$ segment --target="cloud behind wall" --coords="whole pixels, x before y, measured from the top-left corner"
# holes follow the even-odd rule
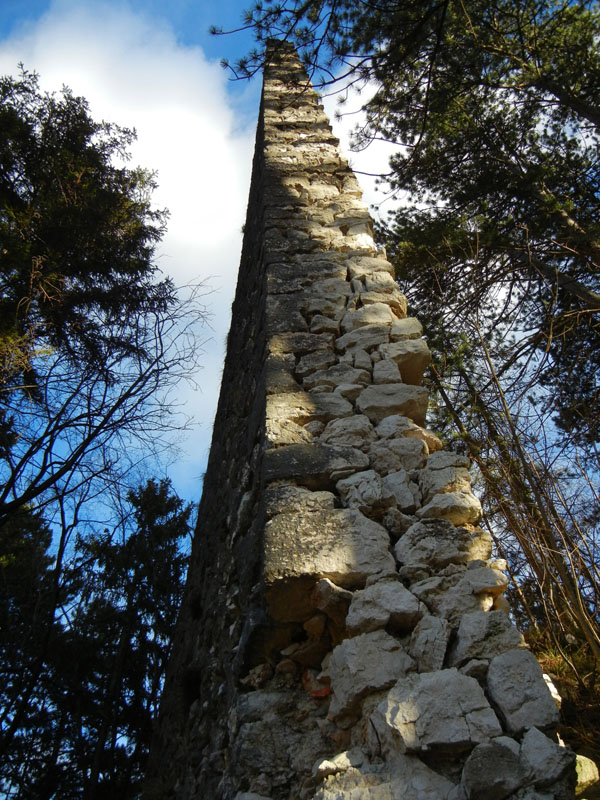
[[[168,468],[178,491],[190,497],[199,496],[201,474],[210,443],[210,431],[220,381],[224,349],[241,248],[241,228],[245,217],[259,90],[258,81],[236,93],[235,111],[227,93],[227,78],[217,61],[208,61],[200,47],[179,44],[167,21],[114,4],[60,2],[52,4],[47,12],[13,32],[9,38],[0,42],[0,74],[16,73],[18,62],[39,73],[43,90],[59,90],[64,84],[88,100],[93,117],[136,129],[139,138],[132,149],[132,164],[157,170],[159,187],[153,198],[158,206],[170,209],[169,229],[158,253],[158,266],[179,285],[203,281],[210,292],[205,301],[211,313],[210,326],[200,330],[201,339],[208,339],[198,380],[200,391],[187,394],[188,407],[201,424],[186,440],[187,459]]]

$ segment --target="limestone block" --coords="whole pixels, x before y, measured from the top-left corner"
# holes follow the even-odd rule
[[[339,334],[339,323],[334,319],[324,316],[320,314],[316,314],[312,319],[310,325],[310,332],[315,334],[324,333],[332,334],[337,337]]]
[[[544,681],[541,668],[534,656],[528,650],[516,649],[501,654],[493,658],[488,669],[487,681],[488,693],[491,700],[498,709],[509,732],[515,734],[534,726],[543,730],[555,727],[559,720],[559,712]]]
[[[578,753],[576,759],[576,795],[579,797],[587,789],[592,787],[600,781],[600,776],[598,768],[593,760]]]
[[[515,741],[503,735],[491,742],[483,743],[478,745],[469,756],[465,763],[462,774],[462,784],[469,800],[503,800],[524,785],[528,778],[528,769],[520,762],[518,746]]]
[[[422,326],[419,320],[413,317],[405,317],[407,318],[396,320],[393,322],[390,336],[391,342],[396,342],[414,339],[420,339],[423,332]]]
[[[315,585],[312,595],[312,602],[315,607],[326,614],[338,627],[344,628],[348,609],[353,596],[352,592],[338,586],[326,578],[321,578]]]
[[[345,640],[333,650],[329,666],[329,672],[333,692],[329,712],[330,717],[343,725],[346,717],[357,715],[360,702],[366,695],[388,688],[415,666],[414,662],[402,647],[399,641],[382,630],[378,630]]]
[[[320,441],[325,444],[341,446],[349,446],[364,450],[374,441],[376,437],[373,427],[368,418],[364,415],[357,414],[353,416],[341,419],[332,420],[327,424],[320,437]]]
[[[407,307],[406,297],[397,289],[388,292],[374,291],[363,291],[364,287],[362,283],[356,289],[359,293],[360,303],[365,306],[374,303],[385,303],[390,306],[396,317],[401,318],[406,317]],[[398,319],[392,323],[392,332],[394,331],[394,327]]]
[[[350,279],[361,278],[373,272],[386,272],[389,276],[393,276],[394,272],[393,266],[387,261],[379,258],[365,257],[357,257],[353,256],[348,259],[348,270]]]
[[[412,631],[424,612],[424,606],[416,597],[397,580],[382,580],[354,593],[346,621],[347,630],[352,635],[365,633],[387,627],[397,633],[406,633]]]
[[[334,419],[352,416],[353,406],[339,394],[327,393],[318,393],[296,392],[297,393],[273,394],[267,398],[266,416],[268,420],[291,420],[299,424],[303,424],[315,420],[326,422]]]
[[[392,293],[399,290],[393,276],[384,271],[374,271],[366,273],[362,276],[366,290],[369,292],[373,292]]]
[[[276,485],[265,489],[265,503],[267,515],[271,517],[277,514],[282,513],[323,511],[332,510],[335,506],[336,496],[326,491],[311,491],[305,488],[293,485],[283,486]]]
[[[306,321],[298,309],[298,301],[295,296],[279,294],[280,295],[268,295],[266,299],[266,307],[267,329],[268,334],[291,332],[292,331],[308,331],[308,326]]]
[[[334,389],[334,393],[339,396],[344,398],[353,403],[364,388],[361,384],[341,384]]]
[[[293,480],[310,489],[328,489],[341,479],[368,467],[368,457],[356,448],[339,447],[314,443],[309,445],[303,444],[293,444],[266,451],[263,460],[263,475],[266,482],[281,480]]]
[[[427,445],[430,454],[442,450],[443,445],[440,439],[431,431],[421,427],[405,416],[394,414],[385,418],[377,425],[376,432],[379,437],[383,439],[397,438],[401,437],[418,438],[422,439]]]
[[[290,333],[278,333],[270,338],[268,344],[268,351],[273,354],[278,355],[283,355],[289,353],[293,353],[297,355],[303,355],[318,350],[331,349],[333,342],[333,336],[329,334],[299,333],[292,332]]]
[[[449,564],[464,564],[475,559],[486,559],[490,557],[492,544],[490,534],[480,529],[472,530],[456,526],[445,520],[426,520],[415,523],[397,543],[395,549],[397,559],[405,565],[426,564],[434,569],[442,569]]]
[[[520,753],[522,763],[529,771],[537,788],[549,787],[558,781],[569,771],[575,772],[575,754],[568,748],[559,746],[535,727],[531,727],[523,736]]]
[[[451,630],[447,620],[426,614],[418,623],[411,636],[409,648],[409,653],[417,663],[417,672],[430,672],[442,669],[444,661]]]
[[[471,480],[469,471],[464,467],[450,466],[439,469],[430,469],[429,462],[420,474],[419,482],[422,492],[424,504],[428,502],[435,494],[459,491],[471,492]]]
[[[431,360],[431,354],[426,342],[422,339],[411,339],[400,341],[385,343],[379,346],[379,351],[383,357],[393,359],[398,366],[404,383],[412,385],[420,385],[425,371]]]
[[[384,442],[377,441],[370,445],[368,450],[371,466],[383,475],[403,469],[410,471],[416,471],[423,466],[427,457],[427,448],[423,440],[403,438],[395,440],[388,440]],[[420,498],[420,493],[415,483],[414,487],[415,495],[415,501]]]
[[[351,768],[326,777],[323,783],[313,795],[314,800],[449,800],[454,785],[447,779],[430,769],[418,757],[395,754],[393,760],[386,764],[363,765],[359,768]]]
[[[354,350],[353,359],[353,364],[355,368],[365,370],[370,372],[372,368],[372,363],[369,354],[365,351],[360,349]]]
[[[501,734],[502,730],[498,720],[477,681],[460,673],[454,668],[408,675],[396,683],[371,716],[371,720],[385,743],[385,748],[392,753],[396,748],[402,752],[417,753],[438,749],[444,751],[464,751]]]
[[[324,349],[316,351],[303,356],[299,361],[295,369],[296,373],[301,379],[317,371],[326,369],[337,362],[337,358],[333,351]]]
[[[506,576],[494,570],[483,568],[472,570],[456,567],[459,571],[453,574],[434,576],[418,581],[410,586],[411,591],[428,606],[432,612],[445,618],[453,625],[457,625],[464,614],[473,611],[491,611],[495,597],[505,591],[508,582]]]
[[[381,516],[386,509],[393,505],[394,499],[392,494],[387,488],[379,474],[372,470],[358,472],[337,482],[336,487],[344,506],[357,509],[368,516],[376,515],[378,511]]]
[[[383,482],[388,494],[392,495],[394,499],[396,507],[407,514],[412,514],[420,504],[418,487],[411,481],[406,470],[402,469],[388,474],[383,478]]]
[[[301,443],[310,443],[314,439],[306,429],[290,420],[267,420],[265,431],[265,443],[267,448],[277,447],[290,444]]]
[[[404,384],[369,385],[357,398],[357,405],[361,412],[367,415],[374,424],[381,422],[384,418],[394,414],[399,414],[408,417],[418,424],[424,424],[428,401],[428,391],[421,386],[411,386]]]
[[[511,622],[503,611],[496,611],[484,612],[478,611],[467,613],[462,617],[455,642],[449,657],[449,666],[460,666],[471,659],[491,658],[505,651],[525,646],[523,636]]]
[[[353,331],[347,333],[335,340],[335,345],[337,350],[342,352],[351,351],[358,349],[369,351],[380,345],[389,341],[389,326],[370,325],[366,325]]]
[[[482,513],[480,501],[469,491],[461,490],[434,495],[428,503],[418,510],[417,515],[422,519],[434,518],[447,520],[456,525],[467,524],[475,524],[480,520]]]
[[[382,520],[383,524],[393,537],[396,538],[404,534],[408,529],[414,523],[416,519],[414,516],[406,514],[395,508],[391,508],[386,513]]]
[[[364,370],[356,369],[348,364],[341,364],[334,365],[325,370],[319,370],[310,374],[303,379],[303,385],[305,389],[311,389],[319,385],[325,385],[334,388],[343,384],[360,384],[364,386],[369,385],[371,377],[369,373]]]
[[[470,464],[469,460],[467,457],[451,451],[443,450],[434,454],[432,454],[428,460],[427,468],[430,470],[444,469],[450,467],[459,467],[468,468]]]
[[[266,362],[266,393],[270,394],[301,391],[301,387],[293,376],[295,359],[291,353],[284,356],[269,355]]]
[[[374,303],[362,307],[354,311],[348,311],[343,317],[341,321],[341,330],[346,333],[368,325],[378,325],[390,327],[395,318],[389,306],[383,303]]]
[[[397,384],[402,382],[400,371],[395,361],[388,359],[384,359],[374,364],[373,369],[373,383],[378,384],[393,383]]]
[[[305,620],[314,612],[309,596],[317,580],[327,578],[342,588],[354,589],[363,586],[370,575],[395,569],[395,562],[388,549],[389,539],[386,529],[356,511],[347,508],[301,514],[297,512],[277,515],[265,525],[265,542],[264,579],[267,590],[268,607],[273,618],[280,621]]]
[[[322,280],[315,281],[311,286],[309,291],[303,293],[299,306],[302,313],[307,315],[320,314],[329,317],[339,317],[345,309],[347,297],[351,294],[350,284],[342,278],[330,278]]]

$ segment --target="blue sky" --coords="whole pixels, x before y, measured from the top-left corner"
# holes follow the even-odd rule
[[[197,389],[182,389],[182,397],[198,424],[185,438],[183,455],[167,468],[178,492],[188,499],[198,499],[210,442],[212,420],[217,400],[230,310],[238,270],[261,81],[233,82],[219,65],[223,56],[233,61],[253,45],[249,32],[213,38],[207,31],[212,24],[228,29],[239,27],[247,0],[221,0],[212,4],[198,0],[131,0],[127,2],[102,0],[2,0],[0,14],[0,74],[15,73],[18,62],[39,73],[43,89],[59,90],[64,84],[89,101],[93,117],[137,129],[138,139],[132,152],[132,162],[158,171],[157,205],[170,209],[169,229],[158,254],[159,267],[180,285],[203,281],[208,293],[204,301],[212,317],[199,333],[206,342]],[[355,157],[354,163],[367,171],[375,171],[374,152]],[[333,124],[344,141],[348,127]],[[336,102],[330,99],[325,105],[332,116]],[[368,186],[367,199],[374,199]]]

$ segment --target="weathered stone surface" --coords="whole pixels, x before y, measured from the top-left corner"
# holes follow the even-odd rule
[[[397,748],[404,752],[426,752],[434,748],[446,751],[463,751],[501,734],[502,730],[496,716],[490,707],[478,682],[452,669],[408,675],[397,682],[371,716],[371,720],[385,742],[388,752]]]
[[[365,326],[347,333],[335,340],[336,349],[341,352],[350,351],[358,349],[369,351],[381,344],[389,341],[389,327],[377,325],[365,325]]]
[[[333,343],[333,336],[326,334],[321,334],[301,333],[278,333],[269,340],[269,352],[276,355],[283,355],[289,353],[293,353],[297,355],[303,355],[317,350],[330,349]]]
[[[549,787],[563,777],[567,771],[573,771],[575,755],[570,749],[558,745],[533,726],[522,737],[520,754],[523,765],[528,769],[537,788]]]
[[[301,391],[301,387],[293,376],[295,360],[293,354],[279,355],[268,355],[266,366],[266,386],[267,394],[271,394]]]
[[[364,274],[363,279],[365,287],[368,292],[376,292],[391,293],[398,290],[398,288],[392,276],[385,272],[377,271]]]
[[[505,591],[508,583],[506,576],[499,572],[484,567],[471,570],[466,570],[457,566],[455,574],[435,576],[419,581],[411,585],[411,591],[425,603],[432,612],[445,618],[452,624],[458,624],[463,614],[473,611],[490,611],[493,605],[494,598]]]
[[[336,337],[339,336],[339,324],[335,319],[319,314],[315,314],[312,319],[310,325],[310,332],[315,334],[324,333],[332,334]]]
[[[308,331],[308,326],[306,321],[298,309],[298,304],[296,298],[286,295],[281,294],[267,297],[267,332],[270,334],[297,331]]]
[[[353,407],[342,395],[331,393],[319,393],[297,392],[296,393],[274,394],[267,397],[267,419],[276,421],[287,420],[302,424],[316,420],[327,422],[334,419],[352,416]]]
[[[393,505],[394,499],[392,493],[388,490],[379,474],[372,470],[368,470],[356,473],[348,478],[337,481],[336,488],[339,493],[344,506],[357,509],[369,516],[378,512],[382,515],[386,509]]]
[[[593,760],[585,756],[578,754],[576,757],[576,796],[581,796],[585,790],[600,782],[600,776],[598,768]]]
[[[411,636],[409,648],[409,653],[415,660],[418,672],[429,672],[440,670],[443,666],[451,629],[447,621],[441,618],[427,615],[419,621]]]
[[[359,396],[357,400],[357,405],[361,412],[367,415],[374,424],[381,422],[384,418],[394,414],[399,414],[408,417],[418,424],[424,424],[428,400],[428,391],[422,387],[403,384],[384,384],[368,386]]]
[[[373,383],[378,384],[394,383],[395,384],[402,382],[402,378],[397,364],[392,359],[384,359],[374,364],[373,369]]]
[[[334,388],[342,384],[361,384],[365,386],[370,383],[371,375],[364,370],[357,369],[347,364],[338,364],[332,366],[325,370],[319,370],[312,373],[303,379],[303,385],[305,389],[311,389],[318,385],[325,385]]]
[[[349,606],[353,596],[352,592],[338,586],[326,578],[321,578],[315,585],[312,596],[312,601],[315,607],[323,612],[337,625],[341,628],[345,627],[345,622]]]
[[[305,428],[290,420],[267,420],[265,428],[265,441],[267,448],[276,447],[291,444],[308,443],[312,442],[313,438],[311,434]]]
[[[394,360],[398,366],[404,383],[412,385],[420,385],[425,371],[431,360],[431,355],[426,342],[422,339],[408,339],[402,341],[392,342],[380,345],[379,350],[383,357]]]
[[[387,511],[382,521],[387,530],[396,538],[404,534],[408,529],[414,523],[416,519],[414,516],[406,514],[396,508],[392,508]]]
[[[449,666],[460,666],[471,659],[490,658],[508,650],[525,646],[523,636],[511,622],[503,611],[491,611],[489,612],[471,612],[464,615],[461,620],[455,643],[449,657]]]
[[[407,304],[406,298],[399,290],[386,292],[378,291],[362,291],[363,286],[360,283],[359,295],[359,299],[362,305],[369,305],[373,303],[387,303],[398,318],[406,318]],[[394,329],[396,320],[392,325],[392,332]]]
[[[487,682],[489,696],[501,715],[509,732],[517,734],[526,729],[534,726],[543,730],[554,727],[558,724],[559,712],[543,679],[541,668],[534,656],[528,650],[516,649],[501,654],[493,658],[488,669]]]
[[[353,257],[348,259],[348,270],[350,279],[361,278],[375,271],[381,271],[393,276],[394,272],[393,267],[386,259],[363,257]]]
[[[394,759],[388,764],[367,764],[328,776],[313,796],[315,800],[449,800],[454,784],[431,769],[414,756],[395,754]]]
[[[408,471],[418,470],[424,465],[427,457],[427,447],[423,440],[404,438],[374,442],[368,449],[371,466],[377,471],[384,475],[404,469]]]
[[[412,631],[419,619],[423,616],[424,606],[418,599],[397,580],[382,580],[354,593],[346,621],[348,632],[352,635],[365,633],[387,627],[388,629],[398,633],[404,633]]]
[[[336,363],[337,359],[335,354],[332,350],[325,349],[312,352],[300,358],[295,370],[296,373],[301,379],[317,371],[326,369]]]
[[[337,317],[343,313],[346,303],[346,299],[351,293],[351,286],[345,279],[331,278],[314,282],[308,292],[304,292],[302,297],[297,302],[302,313],[309,315],[320,314],[329,317]]]
[[[429,502],[435,494],[462,491],[471,492],[471,480],[469,471],[465,467],[447,466],[449,467],[431,469],[428,462],[426,466],[422,471],[419,479],[419,483],[422,491],[424,504]]]
[[[366,449],[376,438],[373,427],[368,418],[364,415],[354,415],[348,418],[333,420],[329,422],[323,431],[320,437],[320,441],[325,444],[354,447],[360,449]]]
[[[402,341],[412,339],[419,339],[422,335],[423,331],[422,326],[419,320],[413,317],[407,317],[407,318],[393,321],[391,332],[391,342]]]
[[[309,489],[331,489],[336,481],[368,467],[368,457],[363,453],[353,448],[341,447],[313,443],[309,444],[292,444],[269,450],[265,454],[263,461],[263,474],[267,482],[291,478]]]
[[[368,325],[373,325],[391,327],[395,317],[388,304],[380,303],[374,303],[362,307],[356,310],[346,312],[341,322],[341,330],[346,333]]]
[[[444,469],[448,467],[459,467],[468,468],[470,464],[469,460],[467,457],[451,451],[443,450],[444,451],[437,452],[429,458],[427,466],[429,470],[433,470]]]
[[[417,485],[411,481],[406,470],[393,471],[384,477],[383,483],[388,493],[393,496],[396,507],[408,514],[412,514],[416,508],[420,505],[419,491]]]
[[[343,724],[346,717],[357,715],[360,702],[366,695],[389,687],[414,667],[414,662],[401,646],[399,640],[380,630],[361,635],[345,640],[333,650],[329,666],[329,671],[333,693],[329,713],[332,718]]]
[[[480,529],[471,530],[461,527],[455,527],[451,522],[444,520],[424,520],[414,524],[396,544],[395,551],[397,559],[404,564],[426,564],[435,569],[441,569],[450,564],[463,564],[476,559],[486,560],[490,557],[492,544],[490,534]]]
[[[501,736],[491,742],[479,744],[470,755],[464,765],[462,776],[462,782],[469,800],[503,800],[522,786],[527,781],[528,771],[520,762],[518,745],[514,740]]]
[[[306,619],[313,612],[309,597],[316,581],[324,577],[344,588],[360,588],[371,574],[395,569],[394,560],[388,550],[389,540],[386,530],[357,511],[346,509],[335,509],[304,514],[286,513],[275,516],[265,527],[264,559],[264,579],[268,588],[267,595],[270,612],[274,619],[285,621]]]
[[[265,504],[268,517],[283,513],[323,511],[334,510],[336,497],[332,493],[325,491],[311,491],[303,487],[290,485],[269,487],[265,490]]]
[[[434,495],[428,503],[418,510],[417,515],[423,519],[440,519],[447,520],[456,525],[467,524],[475,524],[481,519],[482,511],[480,501],[469,491],[461,490]]]

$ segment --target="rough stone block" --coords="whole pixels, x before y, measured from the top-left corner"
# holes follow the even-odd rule
[[[279,514],[267,523],[265,530],[264,550],[265,554],[264,573],[269,610],[274,619],[282,621],[305,620],[314,612],[309,596],[317,580],[327,578],[340,587],[353,589],[362,587],[370,575],[395,569],[395,562],[388,549],[389,541],[388,534],[382,526],[363,516],[360,512],[348,509],[335,509],[304,514],[296,513]]]
[[[379,474],[372,470],[366,470],[354,474],[337,482],[336,488],[339,493],[344,506],[357,509],[368,516],[372,516],[376,514],[382,515],[386,509],[393,505],[394,499],[392,494],[387,488]]]
[[[329,713],[333,719],[344,724],[344,718],[358,714],[360,701],[368,694],[390,687],[401,677],[414,667],[414,662],[401,646],[398,640],[383,631],[374,631],[344,641],[333,650],[329,666],[329,671],[333,693]]]
[[[420,505],[419,492],[417,485],[411,481],[406,470],[393,471],[384,477],[383,482],[387,492],[393,496],[396,507],[408,514],[412,514],[416,508]]]
[[[519,751],[517,743],[507,737],[499,737],[493,741],[480,744],[474,749],[465,763],[462,775],[462,782],[469,800],[503,800],[517,790],[527,782],[528,772],[519,759]]]
[[[420,474],[419,482],[422,491],[424,504],[430,501],[434,495],[439,494],[458,491],[471,492],[471,480],[469,470],[463,467],[450,466],[439,469],[430,469],[429,462]]]
[[[338,480],[368,467],[368,457],[363,453],[353,448],[338,447],[316,443],[309,444],[293,444],[266,451],[263,461],[263,474],[266,482],[291,479],[310,489],[330,489]]]
[[[434,749],[453,752],[467,750],[502,733],[500,724],[477,681],[464,675],[452,668],[439,671],[408,675],[397,682],[370,718],[380,734],[386,741],[388,752],[398,748],[401,752],[418,753]]]
[[[423,331],[422,326],[419,320],[413,317],[406,317],[406,318],[394,321],[392,325],[391,334],[390,338],[391,342],[406,341],[404,340],[419,339],[422,335]]]
[[[409,339],[380,345],[379,350],[383,357],[394,360],[398,366],[404,383],[412,385],[420,385],[425,371],[431,360],[431,355],[426,342],[422,339]]]
[[[355,415],[350,417],[330,421],[323,431],[320,437],[320,441],[325,444],[354,447],[360,449],[365,449],[376,439],[372,424],[365,415]]]
[[[357,398],[357,405],[360,411],[366,415],[376,425],[385,418],[393,414],[399,414],[408,417],[418,424],[424,424],[428,401],[428,391],[421,386],[411,386],[404,384],[384,384],[368,386]]]
[[[351,416],[353,412],[353,406],[341,394],[324,393],[294,392],[296,393],[274,394],[267,398],[266,416],[268,420],[290,420],[300,424],[304,424],[316,420],[326,423],[331,420]]]
[[[491,658],[505,651],[525,646],[523,636],[511,622],[503,611],[492,611],[488,612],[469,612],[462,617],[455,642],[449,660],[450,666],[460,666],[472,659]]]
[[[522,762],[532,775],[535,786],[539,788],[548,787],[560,780],[567,772],[571,771],[574,779],[575,755],[570,749],[558,745],[533,726],[523,736],[520,753]]]
[[[384,359],[374,364],[373,369],[373,383],[378,384],[394,383],[395,384],[402,382],[401,374],[397,365],[392,359]]]
[[[380,345],[389,341],[389,326],[366,325],[365,326],[349,332],[335,340],[336,349],[341,352],[352,351],[359,349],[369,351]]]
[[[418,510],[417,515],[422,519],[440,519],[447,520],[456,525],[467,524],[475,524],[481,519],[482,511],[480,501],[469,491],[461,490],[434,495],[428,503]]]
[[[416,597],[397,580],[382,580],[354,593],[346,621],[348,632],[352,635],[365,633],[387,627],[395,633],[406,633],[412,631],[424,612],[424,606]]]
[[[318,385],[325,385],[335,389],[338,385],[348,384],[360,384],[365,386],[369,384],[371,378],[369,372],[355,368],[347,364],[336,364],[325,370],[319,370],[312,373],[303,379],[303,385],[305,389],[311,389]]]
[[[374,303],[362,307],[356,310],[347,311],[341,321],[341,330],[346,333],[368,325],[374,325],[390,327],[395,318],[389,306],[383,303]]]
[[[541,668],[534,656],[528,650],[516,649],[501,654],[493,658],[488,669],[487,682],[489,696],[501,714],[510,733],[516,734],[534,726],[543,730],[555,727],[559,720],[559,712],[544,681]]]
[[[381,441],[372,443],[367,450],[372,467],[383,475],[403,469],[412,472],[420,469],[425,463],[427,456],[427,448],[423,440],[402,438],[401,439]],[[420,506],[420,492],[415,483],[415,498],[418,497]]]
[[[395,547],[396,556],[400,562],[407,565],[426,564],[435,569],[442,569],[450,564],[463,564],[476,559],[486,560],[490,557],[492,544],[490,534],[480,529],[472,530],[456,526],[445,520],[424,520],[414,524],[398,542]]]
[[[427,615],[422,618],[415,628],[411,636],[409,648],[409,653],[415,660],[418,672],[428,672],[440,670],[443,666],[451,629],[447,621],[443,618]]]

